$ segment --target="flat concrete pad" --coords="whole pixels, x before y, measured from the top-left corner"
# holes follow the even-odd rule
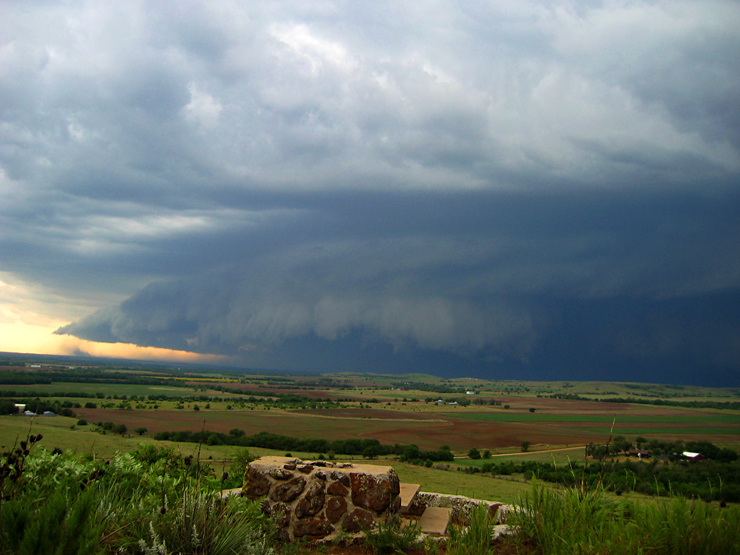
[[[405,512],[413,501],[417,494],[420,488],[420,484],[411,484],[401,483],[400,486],[401,508],[401,512]]]
[[[418,522],[423,532],[427,534],[438,535],[446,535],[452,510],[451,508],[427,507]]]
[[[232,489],[224,490],[221,491],[221,497],[222,499],[228,497],[232,495],[241,495],[242,491],[242,490],[241,486],[240,488],[236,488]]]

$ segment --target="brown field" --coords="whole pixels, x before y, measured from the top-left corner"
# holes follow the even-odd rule
[[[262,431],[305,438],[343,439],[356,437],[377,439],[386,444],[415,444],[424,449],[437,449],[444,444],[456,451],[464,451],[474,446],[487,449],[517,446],[525,439],[535,445],[582,445],[589,442],[606,441],[610,426],[603,423],[590,423],[590,427],[603,426],[604,433],[574,429],[574,423],[556,423],[494,422],[452,417],[427,411],[413,412],[394,409],[321,409],[253,411],[235,410],[230,411],[214,410],[161,410],[155,411],[107,409],[77,409],[78,415],[90,422],[107,421],[126,425],[130,431],[140,427],[146,427],[150,435],[160,431],[206,430],[226,433],[236,427],[251,435]]]
[[[424,449],[436,449],[446,444],[461,454],[472,448],[516,452],[523,441],[530,441],[534,450],[605,442],[612,431],[633,441],[637,435],[661,439],[707,440],[723,446],[740,447],[740,411],[661,406],[549,398],[544,396],[554,392],[598,396],[634,394],[730,401],[740,399],[740,390],[586,382],[571,384],[564,382],[509,382],[465,379],[444,380],[427,376],[334,375],[318,376],[282,376],[283,382],[275,383],[275,376],[234,374],[230,377],[203,374],[181,378],[189,387],[87,383],[83,382],[43,384],[26,386],[0,384],[0,388],[24,390],[29,397],[35,392],[79,392],[138,397],[137,404],[146,403],[147,409],[126,410],[113,408],[75,409],[77,416],[91,422],[112,422],[126,425],[130,434],[137,428],[147,428],[149,436],[161,431],[197,431],[203,429],[225,433],[236,427],[251,435],[261,431],[304,438],[344,439],[349,438],[375,438],[386,444],[415,444]],[[211,384],[268,395],[273,394],[292,394],[311,399],[353,399],[339,408],[267,409],[263,399],[255,404],[232,401],[236,394],[208,389]],[[210,409],[193,410],[194,401],[185,399],[185,409],[175,409],[174,397],[211,396]],[[162,401],[158,410],[152,410],[152,402],[143,400],[147,395],[166,394],[171,399]],[[424,399],[459,400],[461,405],[427,403]],[[501,405],[477,404],[473,401],[496,399]],[[443,394],[428,390],[441,387],[447,388]],[[467,388],[475,389],[476,396],[465,395]],[[232,403],[232,410],[226,410],[226,402]],[[404,382],[408,388],[399,389]]]

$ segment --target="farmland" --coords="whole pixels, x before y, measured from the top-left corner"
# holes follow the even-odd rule
[[[584,445],[604,443],[610,436],[624,436],[627,441],[709,441],[723,448],[740,449],[739,390],[641,384],[502,381],[498,380],[448,379],[420,375],[394,376],[357,374],[309,375],[255,374],[98,366],[88,368],[5,366],[0,373],[0,402],[20,402],[34,412],[45,403],[73,411],[74,416],[41,417],[0,416],[0,449],[5,450],[32,428],[44,434],[46,447],[107,456],[118,450],[132,450],[142,441],[170,445],[153,437],[164,432],[217,432],[224,435],[237,430],[248,437],[263,432],[284,436],[325,440],[376,439],[384,446],[396,446],[399,453],[406,444],[432,451],[446,445],[456,457],[451,469],[481,466],[466,457],[472,447],[486,452],[491,461],[542,461],[560,463],[584,459]],[[451,493],[477,491],[488,497],[496,496],[483,477],[453,473],[415,466],[395,461],[402,479],[425,480],[432,486]],[[233,445],[221,445],[215,434],[202,447],[203,457],[226,462],[238,449]],[[315,457],[319,455],[343,457],[340,453],[292,453],[297,456]],[[171,444],[183,452],[193,452],[194,444]],[[252,447],[253,454],[259,455],[270,451]],[[519,489],[523,486],[502,482],[502,486]],[[521,452],[522,442],[527,442],[528,452]]]

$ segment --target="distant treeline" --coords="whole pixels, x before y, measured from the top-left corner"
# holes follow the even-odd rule
[[[52,371],[38,372],[0,371],[0,384],[50,384],[54,382],[83,383],[125,384],[138,385],[166,385],[178,387],[192,387],[179,381],[163,377],[153,377],[117,372],[106,372],[95,370],[82,370],[78,371],[62,370],[50,370]]]
[[[214,432],[205,430],[201,431],[158,432],[153,439],[180,442],[202,443],[210,445],[234,445],[246,447],[257,447],[285,451],[292,451],[326,453],[332,452],[337,454],[377,456],[402,453],[404,447],[398,446],[381,445],[377,439],[351,439],[330,441],[323,439],[305,439],[263,432],[252,435],[248,435],[242,430],[234,428],[228,433]]]
[[[268,392],[241,391],[215,387],[215,389],[230,393],[239,394],[241,397],[228,398],[203,395],[192,395],[188,396],[159,394],[147,395],[123,395],[74,391],[33,391],[34,397],[45,398],[60,397],[73,398],[108,399],[138,401],[136,400],[163,401],[200,402],[240,402],[285,404],[290,405],[317,405],[321,404],[335,406],[340,402],[352,400],[350,399],[315,398],[294,394],[288,394]],[[29,391],[0,390],[0,398],[16,398],[29,394]],[[365,402],[378,402],[375,398]]]
[[[466,389],[462,387],[453,387],[442,384],[433,384],[421,382],[396,382],[391,384],[395,388],[401,388],[422,391],[430,391],[440,393],[465,393]]]
[[[326,456],[325,454],[337,454],[373,458],[385,455],[399,455],[402,460],[416,459],[438,461],[451,461],[455,458],[448,448],[435,451],[422,451],[415,445],[383,445],[376,439],[348,439],[329,441],[325,439],[305,439],[263,432],[248,436],[243,430],[234,428],[229,433],[213,432],[207,430],[191,432],[192,431],[162,432],[155,434],[154,439],[178,442],[203,443],[210,445],[233,445],[245,447],[257,447],[289,452],[313,452]]]
[[[692,408],[706,408],[736,410],[740,410],[740,401],[679,401],[663,399],[644,399],[632,397],[615,397],[596,399],[581,396],[577,394],[552,394],[547,397],[552,398],[571,400],[596,401],[612,403],[626,403],[650,405]]]
[[[619,494],[633,491],[650,495],[668,496],[672,494],[709,501],[740,502],[740,461],[722,461],[706,460],[698,462],[685,461],[669,463],[653,459],[649,461],[590,463],[585,466],[575,463],[567,465],[533,461],[516,463],[509,461],[499,463],[487,462],[480,467],[466,467],[464,471],[470,473],[482,472],[497,475],[523,474],[525,479],[537,478],[549,482],[571,487],[575,486],[593,489],[603,479],[602,483],[605,488]]]

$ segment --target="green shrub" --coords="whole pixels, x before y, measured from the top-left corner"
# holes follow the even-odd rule
[[[385,523],[378,523],[377,527],[371,530],[365,529],[365,544],[372,552],[381,555],[392,553],[404,553],[421,545],[420,538],[421,530],[419,526],[415,524],[410,524],[402,526],[398,517],[394,515],[388,517]]]
[[[491,516],[489,507],[485,505],[480,505],[471,510],[468,526],[464,528],[459,528],[453,525],[449,531],[450,537],[447,548],[447,555],[488,555],[494,552],[491,543],[494,531],[495,521]]]

